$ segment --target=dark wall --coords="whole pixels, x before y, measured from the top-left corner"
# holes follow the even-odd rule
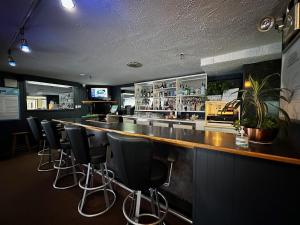
[[[121,87],[127,87],[134,86],[134,84],[132,83],[128,84],[116,86],[113,86],[111,92],[112,90],[111,94],[112,92],[112,99],[117,101],[117,105],[118,103],[120,109],[121,105]]]
[[[29,131],[28,124],[27,126],[26,118],[30,116],[38,117],[40,119],[55,119],[62,118],[79,117],[87,113],[87,107],[83,105],[81,109],[63,110],[55,110],[51,111],[41,110],[26,110],[26,88],[25,81],[27,80],[52,83],[69,85],[74,87],[74,105],[81,105],[81,101],[87,98],[86,94],[86,90],[80,84],[73,82],[41,77],[26,75],[15,74],[2,72],[0,75],[0,86],[4,86],[4,78],[15,79],[18,81],[18,87],[20,91],[19,101],[20,107],[20,120],[12,120],[0,121],[0,141],[1,145],[0,150],[0,157],[9,155],[11,147],[11,134],[14,132],[25,131]]]
[[[281,59],[276,59],[278,60],[273,60],[256,63],[252,64],[248,64],[244,65],[243,72],[244,70],[244,81],[248,79],[249,75],[251,74],[252,77],[259,80],[263,79],[265,76],[276,73],[281,74]],[[270,86],[272,87],[279,88],[280,86],[280,78],[278,77],[273,79],[272,78]]]

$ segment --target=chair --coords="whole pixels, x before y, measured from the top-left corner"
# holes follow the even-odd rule
[[[44,133],[43,132],[41,124],[38,118],[34,117],[28,117],[27,120],[29,126],[32,133],[34,139],[38,144],[38,156],[40,156],[40,159],[39,164],[37,170],[40,171],[50,171],[54,170],[53,163],[51,148],[46,147],[46,137]],[[45,156],[47,159],[46,163],[45,161]]]
[[[53,183],[53,187],[56,189],[66,189],[71,188],[77,186],[78,182],[78,178],[77,176],[78,174],[82,174],[82,172],[80,172],[76,171],[76,166],[79,164],[75,164],[74,156],[71,154],[70,149],[70,143],[66,142],[65,140],[61,140],[61,136],[60,132],[57,128],[57,123],[56,123],[52,121],[42,121],[41,124],[46,135],[47,140],[50,149],[59,151],[60,152],[60,156],[59,160],[56,160],[54,164],[54,168],[57,169],[57,173],[55,179]],[[62,179],[73,174],[73,184],[69,185],[59,185],[58,182]],[[70,173],[69,170],[73,170]]]
[[[70,141],[73,153],[77,162],[83,165],[87,165],[86,175],[79,181],[79,187],[84,190],[82,198],[78,205],[78,212],[82,215],[86,217],[93,217],[101,215],[108,211],[114,204],[116,199],[116,196],[112,188],[111,183],[114,176],[113,172],[108,170],[106,165],[107,149],[107,140],[106,133],[100,131],[95,135],[97,144],[93,147],[90,146],[88,136],[84,127],[76,126],[66,126],[65,128],[68,137]],[[90,213],[84,212],[84,207],[87,201],[87,197],[99,191],[103,191],[105,203],[105,207],[96,213]],[[97,186],[94,186],[95,175],[97,175],[97,168],[99,165],[102,182],[103,183]],[[111,194],[112,200],[109,197]]]
[[[168,174],[168,169],[166,165],[160,161],[153,159],[153,143],[147,139],[125,136],[115,133],[108,133],[107,135],[113,155],[113,159],[116,166],[116,171],[121,182],[133,191],[125,199],[123,203],[123,213],[129,224],[141,225],[142,218],[150,217],[153,221],[148,224],[157,224],[162,223],[168,211],[168,203],[165,197],[157,191],[157,188],[162,186],[166,182]],[[152,213],[140,213],[141,199],[141,193],[150,190],[151,206]],[[166,207],[164,212],[160,207],[159,198],[163,200]],[[127,203],[129,199],[133,199],[130,205],[130,210],[127,209]]]

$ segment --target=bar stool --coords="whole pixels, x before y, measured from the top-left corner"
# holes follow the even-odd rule
[[[108,133],[107,135],[117,168],[116,171],[121,182],[133,191],[125,199],[123,203],[123,213],[128,222],[128,223],[136,225],[146,225],[139,221],[143,218],[152,218],[153,222],[146,224],[161,224],[166,216],[168,209],[168,203],[165,197],[157,191],[157,188],[161,186],[166,182],[168,174],[168,169],[166,165],[160,161],[153,159],[153,143],[147,139],[125,136],[115,133]],[[152,213],[140,213],[141,196],[142,191],[146,191],[150,191]],[[160,207],[159,198],[163,200],[166,207],[164,212]],[[127,208],[127,203],[130,198],[132,199],[129,211]]]
[[[12,146],[11,155],[14,156],[16,151],[16,148],[19,147],[24,147],[22,146],[17,146],[17,137],[23,136],[26,144],[27,151],[30,151],[31,149],[31,148],[28,135],[30,133],[26,132],[14,132],[16,133],[12,133]]]
[[[107,153],[107,140],[106,133],[99,131],[99,133],[97,141],[101,144],[95,147],[90,147],[89,143],[88,136],[84,127],[74,126],[65,126],[65,129],[69,138],[71,144],[72,150],[77,162],[84,165],[87,165],[87,170],[85,176],[80,179],[79,183],[79,187],[84,190],[82,198],[78,205],[78,212],[82,215],[86,217],[93,217],[101,215],[107,212],[114,204],[116,199],[116,195],[112,188],[111,182],[114,178],[113,172],[107,169],[106,161]],[[103,191],[105,203],[105,207],[101,209],[96,213],[90,213],[84,212],[84,207],[87,201],[87,197],[99,191]],[[97,165],[100,169],[100,173],[102,180],[102,184],[95,186],[94,183],[95,179],[95,175],[97,175]],[[109,194],[111,197],[110,199]]]
[[[61,136],[59,131],[57,129],[56,123],[52,121],[42,121],[41,124],[46,135],[46,136],[49,146],[50,149],[54,149],[60,152],[60,156],[59,160],[56,160],[54,164],[54,168],[58,171],[57,172],[55,179],[53,183],[53,187],[56,189],[66,189],[74,187],[78,185],[78,179],[77,175],[79,174],[83,175],[83,173],[78,171],[76,171],[76,167],[80,164],[75,164],[74,156],[70,150],[71,147],[69,142],[60,139]],[[69,185],[58,185],[58,182],[64,178],[71,175],[73,175],[73,184]],[[70,173],[69,170],[73,170]]]
[[[40,171],[50,171],[54,170],[53,163],[51,148],[47,147],[46,144],[46,137],[44,133],[43,132],[41,124],[37,117],[28,117],[27,120],[29,126],[35,141],[38,143],[38,155],[40,158],[39,164],[37,170]],[[45,157],[48,158],[46,162],[44,160]],[[48,168],[44,168],[47,166],[48,166]]]

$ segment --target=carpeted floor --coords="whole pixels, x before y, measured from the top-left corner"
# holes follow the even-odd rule
[[[18,155],[14,158],[0,161],[0,225],[87,225],[116,225],[127,224],[121,210],[123,199],[120,195],[117,195],[117,201],[110,211],[103,215],[92,218],[86,218],[78,214],[77,207],[82,195],[82,190],[78,187],[66,190],[56,190],[51,186],[55,177],[55,171],[47,172],[37,172],[36,168],[38,163],[38,158],[36,153],[27,153]],[[174,216],[168,215],[167,217],[166,224],[183,225],[187,224]]]

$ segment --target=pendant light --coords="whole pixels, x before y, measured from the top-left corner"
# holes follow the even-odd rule
[[[30,53],[31,51],[30,47],[29,46],[27,41],[24,36],[24,28],[22,28],[20,34],[22,35],[20,47],[20,50],[25,53]]]
[[[8,64],[12,67],[16,67],[16,62],[13,58],[11,54],[11,50],[9,48],[8,53]]]
[[[74,0],[61,0],[61,3],[63,7],[69,10],[73,9],[75,6],[74,2],[72,1]]]

